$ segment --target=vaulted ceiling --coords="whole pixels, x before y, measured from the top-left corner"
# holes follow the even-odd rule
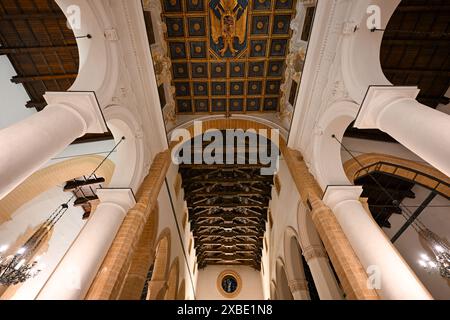
[[[75,37],[72,30],[67,27],[67,21],[66,17],[54,0],[1,0],[0,5],[0,55],[7,55],[17,75],[10,80],[14,83],[22,84],[30,98],[29,102],[23,107],[34,108],[38,111],[45,109],[46,103],[43,97],[44,93],[50,91],[66,91],[71,87],[77,76],[79,64],[78,50]],[[108,139],[112,138],[111,134],[88,134],[75,142],[84,142]]]
[[[450,84],[450,6],[448,0],[402,0],[390,20],[384,32],[380,55],[381,64],[385,75],[392,84],[399,86],[418,86],[421,90],[417,100],[422,103],[432,108],[436,108],[440,104],[450,104],[450,97],[445,96]],[[351,128],[346,134],[350,136],[381,140],[394,141],[386,134],[377,130],[360,130]]]
[[[167,26],[166,38],[172,63],[172,76],[175,89],[176,110],[178,114],[188,114],[264,112],[275,112],[279,110],[280,96],[280,87],[283,83],[286,55],[289,50],[289,40],[291,36],[290,22],[295,14],[295,0],[258,0],[254,1],[242,0],[163,0],[163,19]]]

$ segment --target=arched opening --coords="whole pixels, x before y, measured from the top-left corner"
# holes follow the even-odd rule
[[[362,198],[366,199],[365,207],[408,264],[434,297],[442,300],[450,294],[450,288],[448,284],[448,278],[441,273],[438,261],[440,253],[436,248],[440,250],[450,250],[446,240],[450,235],[450,225],[448,221],[448,207],[450,203],[450,179],[434,168],[422,163],[383,154],[371,153],[361,155],[345,163],[346,172],[350,179],[357,185],[361,185],[363,189]]]
[[[277,260],[276,267],[276,281],[277,285],[276,286],[277,300],[294,300],[294,298],[289,287],[289,282],[286,273],[285,268],[281,260]]]
[[[309,281],[313,281],[311,285],[305,277],[305,268],[308,265],[303,263],[302,252],[300,247],[294,230],[289,228],[285,231],[284,242],[284,256],[286,271],[288,279],[291,284],[290,289],[291,293],[295,300],[310,300],[310,294],[309,289],[310,287],[314,288],[314,292],[316,293],[313,280],[309,278]]]
[[[179,262],[178,257],[173,261],[168,275],[167,286],[167,290],[164,297],[164,300],[176,300],[177,294],[178,294],[179,272]]]
[[[191,229],[196,239],[194,245],[196,249],[199,270],[209,265],[224,265],[228,264],[249,266],[259,271],[261,267],[262,238],[264,234],[273,181],[273,175],[277,169],[280,155],[278,133],[260,124],[250,122],[246,122],[246,131],[242,129],[233,130],[232,126],[242,127],[234,120],[221,122],[196,123],[194,127],[173,132],[172,140],[183,139],[172,149],[172,157],[177,160],[182,178],[182,184],[189,213],[188,219],[191,223]],[[256,128],[252,128],[253,123]]]
[[[171,251],[170,242],[170,231],[167,229],[162,232],[157,245],[155,253],[155,261],[152,269],[152,276],[150,281],[148,285],[147,300],[163,300],[167,289],[167,282],[169,269],[170,249]]]

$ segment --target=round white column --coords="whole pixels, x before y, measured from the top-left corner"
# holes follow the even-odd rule
[[[362,186],[328,186],[325,193],[323,201],[332,209],[339,223],[366,271],[369,277],[369,281],[368,286],[374,289],[377,289],[383,299],[402,300],[413,300],[432,299],[432,297],[398,252],[384,233],[371,216],[364,208],[359,200],[362,190]]]
[[[44,286],[37,297],[38,300],[79,300],[84,298],[104,259],[128,211],[135,203],[134,195],[130,189],[98,189],[97,194],[101,202],[97,207],[93,215],[89,220],[80,233]]]
[[[335,278],[334,274],[328,261],[327,255],[324,248],[322,246],[314,245],[316,246],[311,246],[304,249],[303,254],[310,270],[312,275],[317,292],[321,300],[343,300],[342,292]]]
[[[355,127],[362,129],[367,128],[374,128],[379,129],[387,133],[403,145],[429,163],[448,176],[450,176],[450,116],[444,113],[433,109],[422,104],[414,99],[420,91],[416,88],[404,87],[370,87],[355,123]]]
[[[28,118],[0,131],[0,199],[10,192],[54,156],[63,150],[77,138],[87,133],[102,133],[108,131],[96,99],[93,92],[65,92],[63,93],[48,93],[44,96],[49,104],[44,110]]]

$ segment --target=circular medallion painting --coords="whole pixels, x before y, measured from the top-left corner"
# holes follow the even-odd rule
[[[224,271],[219,275],[217,283],[219,291],[226,297],[231,298],[237,296],[241,288],[241,281],[239,276],[236,272],[232,271]]]
[[[226,293],[230,294],[234,293],[237,289],[238,285],[236,278],[231,275],[226,275],[222,280],[222,288]]]

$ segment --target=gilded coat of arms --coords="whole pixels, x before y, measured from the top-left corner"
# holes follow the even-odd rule
[[[210,0],[209,5],[209,13],[211,30],[210,31],[210,47],[215,53],[222,57],[235,57],[247,47],[247,28],[248,6],[248,0]]]

